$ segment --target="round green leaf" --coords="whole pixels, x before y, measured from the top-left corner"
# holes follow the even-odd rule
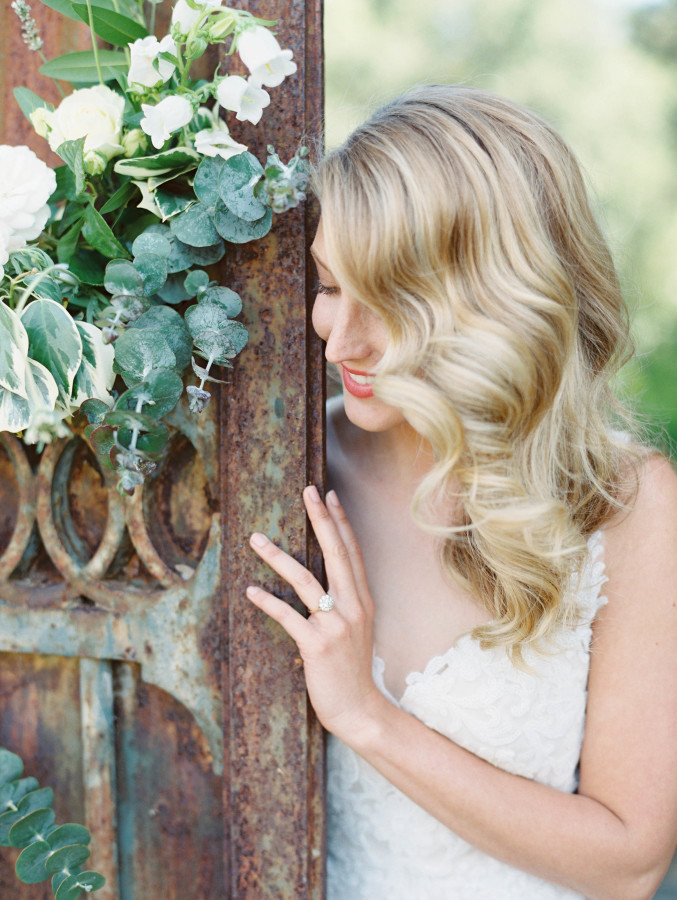
[[[15,808],[26,794],[35,790],[39,787],[37,780],[32,777],[9,782],[0,786],[0,814],[4,813]]]
[[[225,244],[220,237],[218,243],[204,247],[192,247],[180,241],[176,236],[172,235],[172,252],[168,260],[168,272],[171,273],[183,271],[193,265],[202,266],[211,265],[221,260],[225,253]]]
[[[9,839],[12,846],[21,848],[26,847],[35,841],[45,839],[48,831],[55,821],[55,814],[52,809],[40,808],[24,816],[11,827],[9,833]]]
[[[87,828],[81,824],[68,823],[54,829],[49,835],[47,840],[52,850],[57,850],[68,845],[77,844],[88,845],[91,840],[91,836]]]
[[[155,232],[147,229],[134,240],[132,247],[132,251],[134,258],[143,254],[152,254],[167,258],[171,252],[171,244],[169,240],[161,234]]]
[[[116,358],[115,362],[116,370],[120,372],[127,384],[134,384],[145,379],[154,368],[177,368],[177,360],[171,346],[162,334],[153,330],[146,331],[134,328],[128,328],[118,339],[115,344]]]
[[[95,428],[89,436],[90,444],[97,455],[104,456],[108,456],[115,442],[115,437],[113,429],[109,426],[102,424]],[[107,407],[106,413],[110,412]]]
[[[167,276],[167,257],[152,253],[142,253],[135,257],[134,262],[135,267],[141,275],[143,282],[143,293],[147,296],[151,296],[157,292],[165,283]]]
[[[23,772],[23,762],[21,757],[4,748],[0,748],[0,785],[3,785],[7,782],[13,781],[19,778]]]
[[[264,172],[263,168],[255,156],[249,152],[245,152],[232,157],[224,162],[219,174],[219,193],[224,200],[233,193],[249,185],[253,186],[260,179]]]
[[[182,372],[190,362],[190,336],[183,319],[175,310],[165,306],[154,306],[141,316],[130,330],[138,331],[142,329],[155,331],[161,334],[170,346],[176,357],[176,361],[174,365],[163,366],[159,364],[152,368],[175,368]]]
[[[113,410],[106,416],[106,424],[115,427],[122,427],[132,430],[136,429],[143,432],[162,433],[166,426],[161,422],[149,416],[142,413],[138,413],[128,410]]]
[[[107,292],[113,296],[118,295],[136,295],[143,294],[143,281],[140,274],[135,267],[133,263],[127,260],[117,259],[108,263],[105,270],[104,285]]]
[[[221,359],[231,359],[239,353],[247,343],[248,337],[248,331],[242,324],[229,320],[222,306],[211,304],[199,304],[189,308],[186,312],[186,323],[193,337],[194,344],[206,358],[212,357],[216,360]]]
[[[170,226],[173,232],[183,243],[199,247],[206,247],[218,243],[219,235],[214,224],[214,208],[203,203],[198,202],[182,213],[172,218]]]
[[[32,843],[23,850],[16,861],[16,874],[23,883],[30,884],[36,884],[46,879],[49,873],[46,868],[47,861],[52,851],[48,842],[43,840],[37,840]]]
[[[183,391],[183,382],[179,375],[171,369],[158,369],[151,372],[144,381],[128,390],[118,399],[116,409],[135,409],[138,397],[144,397],[144,413],[155,418],[162,418],[175,407]]]
[[[184,283],[184,277],[182,273],[168,275],[167,280],[163,286],[157,293],[159,297],[164,303],[172,305],[178,304],[186,300],[191,299],[191,295],[185,290]]]
[[[159,458],[167,443],[169,435],[168,428],[165,431],[154,434],[148,432],[139,434],[137,437],[136,450],[148,457],[154,458]],[[118,429],[118,442],[126,449],[130,449],[133,432],[130,429]]]
[[[224,165],[224,161],[220,156],[214,157],[205,157],[200,164],[195,175],[193,187],[195,193],[198,199],[209,206],[213,206],[219,198],[219,176]]]
[[[184,286],[190,297],[194,297],[202,287],[205,287],[209,282],[209,276],[204,270],[193,270],[185,277]]]
[[[249,222],[258,221],[266,214],[267,205],[261,202],[255,195],[252,187],[247,187],[233,193],[227,197],[221,198],[230,211],[239,218]]]
[[[81,844],[71,844],[63,847],[51,853],[45,865],[48,874],[53,874],[67,869],[70,870],[74,867],[79,866],[89,858],[90,854],[88,847]]]
[[[77,900],[83,890],[89,892],[97,890],[104,886],[105,880],[100,874],[92,871],[71,875],[62,882],[55,895],[55,900]]]
[[[201,303],[214,304],[222,306],[229,318],[233,318],[241,312],[242,308],[242,301],[238,294],[230,289],[220,286],[207,288],[200,296],[199,301]]]
[[[268,233],[272,224],[272,210],[268,208],[262,218],[254,221],[246,221],[233,214],[221,200],[215,207],[214,218],[214,224],[219,234],[229,242],[240,244],[261,238]]]
[[[96,399],[88,399],[82,403],[79,409],[79,413],[85,416],[90,424],[100,424],[109,408],[103,401]]]

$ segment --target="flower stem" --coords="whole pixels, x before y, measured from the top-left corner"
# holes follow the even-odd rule
[[[86,0],[91,38],[92,42],[92,47],[99,81],[103,86],[104,82],[98,53],[97,37],[94,30],[92,5],[90,0]]]

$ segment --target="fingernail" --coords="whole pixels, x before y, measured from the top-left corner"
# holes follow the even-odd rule
[[[327,502],[336,507],[340,507],[340,502],[336,493],[333,489],[327,493]]]
[[[320,497],[317,489],[315,485],[309,485],[306,489],[306,494],[309,500],[316,503],[320,503]]]
[[[268,540],[263,534],[259,533],[253,533],[250,538],[251,543],[256,546],[261,547],[265,546],[267,544]]]
[[[259,589],[254,586],[248,586],[246,589],[246,594],[248,598],[253,599],[256,595],[258,593]]]

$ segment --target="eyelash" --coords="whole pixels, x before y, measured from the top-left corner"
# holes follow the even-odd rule
[[[322,282],[318,281],[315,287],[316,293],[319,293],[329,295],[336,295],[339,291],[337,287],[324,285]]]

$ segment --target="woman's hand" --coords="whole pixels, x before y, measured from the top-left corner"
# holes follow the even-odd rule
[[[258,555],[289,583],[312,614],[306,619],[287,603],[258,587],[247,587],[248,598],[281,625],[296,643],[304,663],[308,692],[315,711],[324,727],[338,736],[353,734],[368,719],[375,702],[383,699],[372,678],[373,638],[373,604],[369,591],[360,548],[344,511],[334,491],[328,493],[326,507],[314,486],[305,488],[303,496],[307,512],[323,553],[329,586],[328,591],[334,601],[333,610],[318,611],[318,601],[326,591],[312,573],[262,535],[253,534],[249,542]]]

